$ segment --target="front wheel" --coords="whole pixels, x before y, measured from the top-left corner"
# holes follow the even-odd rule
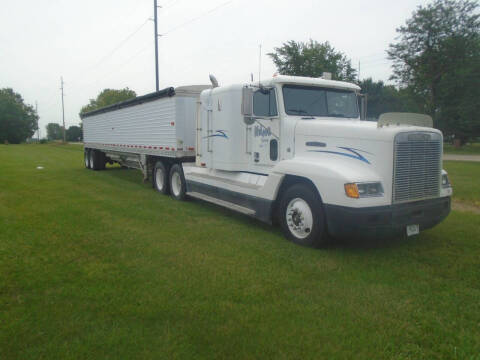
[[[280,203],[279,214],[281,227],[286,237],[292,241],[300,245],[314,247],[320,247],[326,245],[328,238],[325,229],[325,223],[323,210],[321,201],[317,193],[309,186],[305,184],[296,184],[287,189],[281,199]]]
[[[181,164],[174,164],[170,170],[169,183],[170,181],[170,192],[173,198],[177,200],[184,200],[186,195],[186,184]]]

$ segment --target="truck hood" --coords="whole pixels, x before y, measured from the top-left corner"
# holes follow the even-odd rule
[[[393,172],[394,140],[396,135],[403,132],[430,132],[441,133],[436,129],[411,126],[386,126],[378,129],[376,122],[344,119],[318,119],[312,120],[302,119],[297,122],[295,130],[295,146],[294,159],[302,162],[304,167],[317,168],[317,172],[325,173],[326,169],[333,169],[337,178],[341,177],[347,182],[358,182],[381,181],[384,187],[386,198],[390,198]]]
[[[386,126],[379,128],[376,122],[370,121],[364,121],[356,119],[340,119],[320,118],[310,120],[306,119],[298,120],[295,130],[296,135],[329,137],[338,138],[374,141],[381,141],[392,142],[396,134],[403,132],[416,131],[424,131],[440,133],[437,129],[405,125],[396,125]]]

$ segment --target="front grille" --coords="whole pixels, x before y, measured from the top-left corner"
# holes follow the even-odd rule
[[[396,136],[394,144],[394,163],[393,186],[393,202],[398,203],[437,197],[439,196],[441,176],[442,136],[436,133],[422,132],[411,133],[402,133]]]

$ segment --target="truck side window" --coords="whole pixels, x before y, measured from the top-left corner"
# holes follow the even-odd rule
[[[263,92],[259,90],[254,93],[253,100],[253,107],[254,115],[262,117],[268,117],[277,116],[277,107],[275,93],[275,89],[270,89]]]

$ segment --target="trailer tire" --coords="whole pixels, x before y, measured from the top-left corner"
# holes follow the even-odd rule
[[[300,245],[312,247],[320,247],[324,246],[328,243],[323,208],[319,195],[308,184],[300,183],[292,186],[286,190],[280,201],[279,214],[279,220],[284,235],[293,242]]]
[[[170,193],[173,198],[177,200],[184,200],[186,196],[186,182],[184,177],[183,170],[181,164],[177,164],[172,165],[170,172],[169,181],[170,189]]]
[[[98,170],[98,155],[96,150],[92,149],[90,149],[89,153],[90,165],[90,169],[94,170]]]
[[[106,166],[106,155],[105,153],[101,151],[97,151],[97,164],[98,170],[105,170]]]
[[[87,148],[85,148],[84,151],[84,161],[85,167],[86,169],[90,169],[90,153],[89,155],[90,150]]]
[[[152,184],[155,189],[159,192],[163,194],[167,194],[170,192],[169,183],[169,174],[168,169],[162,161],[158,161],[155,163],[154,170],[152,176]]]

